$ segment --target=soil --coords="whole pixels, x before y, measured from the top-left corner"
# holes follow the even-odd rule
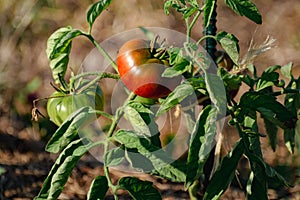
[[[52,165],[55,161],[57,155],[48,153],[44,149],[46,143],[40,140],[29,139],[24,131],[21,136],[17,137],[6,133],[0,133],[0,151],[1,159],[0,168],[6,171],[0,175],[0,200],[20,200],[33,199],[38,193]],[[77,200],[86,199],[87,192],[94,177],[104,174],[102,164],[91,155],[88,154],[81,159],[73,170],[59,199],[70,199]],[[113,169],[111,171],[113,183],[121,177],[134,175],[143,180],[147,180],[153,182],[155,186],[160,190],[164,200],[189,200],[188,194],[184,189],[182,184],[177,184],[171,183],[165,180],[150,176],[146,174],[136,174],[126,173]],[[300,197],[300,185],[297,185],[292,188],[281,188],[277,190],[269,190],[269,199],[283,199],[298,200]],[[243,200],[245,197],[243,190],[235,183],[226,191],[220,200]],[[133,199],[126,193],[120,191],[119,196],[121,200]],[[247,169],[247,163],[241,162],[241,166],[239,166],[239,172],[244,173]],[[109,191],[106,199],[110,200],[114,198]],[[291,174],[296,172],[288,172]]]

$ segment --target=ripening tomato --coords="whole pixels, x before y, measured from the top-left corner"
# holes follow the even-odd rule
[[[142,97],[156,99],[167,96],[176,86],[178,86],[182,78],[178,76],[170,78],[162,77],[162,73],[163,73],[166,67],[169,67],[168,61],[165,59],[160,59],[155,57],[155,49],[151,50],[150,45],[150,41],[145,40],[141,39],[135,39],[127,42],[120,48],[117,57],[117,63],[118,69],[121,79],[127,88],[134,92],[137,95]]]
[[[81,91],[82,87],[89,83],[86,81],[78,87],[74,89],[74,91],[67,94],[59,91],[55,91],[48,100],[47,105],[47,111],[51,121],[53,121],[56,125],[60,126],[69,115],[84,106],[89,106],[97,110],[103,110],[104,104],[104,96],[102,91],[99,85],[95,84],[88,88]]]

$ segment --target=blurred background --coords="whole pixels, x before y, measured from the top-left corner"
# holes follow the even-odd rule
[[[41,118],[37,123],[31,120],[32,103],[34,99],[47,97],[54,91],[50,84],[52,80],[51,73],[45,51],[48,37],[58,28],[70,25],[75,28],[87,31],[88,27],[85,16],[87,9],[95,1],[89,0],[84,1],[68,0],[25,0],[21,1],[11,0],[2,0],[0,4],[0,138],[0,199],[32,199],[38,192],[44,179],[50,168],[56,156],[45,153],[44,148],[47,136],[54,132],[56,128],[47,118]],[[253,0],[262,14],[263,18],[263,25],[257,25],[243,17],[238,17],[223,2],[218,0],[218,30],[223,30],[234,34],[240,41],[241,55],[245,54],[252,38],[258,44],[265,40],[268,35],[276,39],[276,47],[259,57],[255,62],[260,71],[269,66],[277,64],[283,65],[294,61],[294,74],[299,76],[300,70],[300,0],[267,0],[263,1]],[[96,21],[92,34],[100,42],[115,34],[140,26],[149,26],[169,28],[185,33],[184,20],[173,11],[168,17],[163,12],[163,0],[144,1],[140,0],[114,0],[112,4]],[[266,160],[274,166],[278,166],[284,175],[296,183],[296,187],[288,190],[284,190],[280,193],[273,191],[276,198],[280,195],[285,196],[294,195],[300,191],[296,178],[299,173],[296,155],[289,155],[286,150],[284,142],[280,141],[276,152],[270,152],[267,141],[263,144],[265,149]],[[93,165],[89,166],[79,164],[68,181],[69,185],[62,195],[62,199],[83,199],[91,180],[98,172]],[[94,47],[86,39],[76,38],[73,43],[69,66],[76,72],[80,67],[84,59]],[[202,26],[200,20],[191,34],[195,40],[202,36]],[[45,107],[47,101],[40,101],[38,105],[41,112],[47,117]]]

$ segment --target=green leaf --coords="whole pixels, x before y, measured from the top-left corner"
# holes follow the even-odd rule
[[[251,91],[249,92],[244,93],[240,100],[239,107],[243,109],[245,109],[249,111],[254,110],[260,112],[263,117],[268,119],[270,121],[284,129],[291,128],[293,128],[295,125],[296,116],[280,103],[278,102],[274,96],[267,94]]]
[[[188,70],[189,70],[192,64],[190,61],[192,60],[188,57],[183,55],[183,49],[178,47],[175,47],[168,50],[169,60],[169,64],[172,66],[165,69],[162,75],[164,77],[169,77],[169,78],[181,75],[182,74]]]
[[[248,75],[241,75],[243,76],[239,76],[241,81],[248,85],[250,88],[253,88],[255,84],[255,80],[254,80]]]
[[[192,133],[190,142],[187,163],[187,174],[185,184],[185,189],[191,186],[193,182],[201,176],[203,171],[203,167],[210,153],[213,144],[216,131],[216,118],[217,113],[215,108],[209,105],[210,106],[205,107],[199,115],[197,121],[196,119],[196,124]]]
[[[88,192],[87,196],[87,200],[104,200],[104,199],[109,187],[108,186],[108,182],[106,177],[104,176],[97,176],[93,181]]]
[[[136,153],[139,153],[150,161],[153,168],[151,173],[170,180],[176,182],[183,182],[185,179],[185,166],[178,161],[171,158],[165,151],[151,143],[150,139],[143,136],[137,135],[134,131],[124,130],[120,129],[113,137],[113,139],[122,144],[128,149],[136,149]],[[138,160],[132,160],[132,162],[141,162]],[[150,170],[149,166],[147,169]]]
[[[296,123],[295,132],[296,136],[295,134],[295,140],[297,147],[297,149],[300,149],[300,121],[299,119]],[[299,157],[300,153],[298,150],[298,155]]]
[[[258,180],[257,175],[256,176],[254,172],[251,172],[247,183],[246,190],[247,193],[246,194],[247,200],[255,200],[259,199],[264,200],[268,200],[267,191],[266,184],[265,186],[265,181],[262,182]]]
[[[205,1],[204,12],[204,23],[203,21],[204,27],[207,27],[209,25],[210,21],[210,19],[212,15],[215,5],[215,0],[207,0]]]
[[[224,85],[228,91],[236,90],[240,87],[242,83],[241,81],[241,77],[239,75],[233,74],[230,73],[223,68],[219,68],[218,70],[218,74],[221,76],[224,83]]]
[[[284,132],[284,138],[285,144],[289,152],[292,154],[294,153],[295,141],[295,137],[296,133],[294,128],[292,129],[285,129]]]
[[[68,117],[56,131],[52,136],[48,142],[46,147],[46,151],[54,153],[58,153],[60,151],[65,147],[78,135],[78,130],[79,132],[80,128],[95,120],[96,118],[96,110],[90,107],[84,107],[74,112],[69,116]]]
[[[46,54],[50,62],[50,67],[52,71],[52,75],[55,82],[55,83],[64,85],[63,84],[61,80],[62,79],[63,79],[67,70],[67,68],[69,60],[69,56],[71,48],[72,43],[72,39],[78,36],[84,34],[79,30],[73,30],[72,27],[68,26],[69,27],[64,27],[59,29],[52,34],[49,38],[47,42]]]
[[[159,147],[161,147],[160,137],[159,139],[160,134],[158,126],[155,121],[155,117],[153,112],[147,107],[145,106],[141,103],[134,101],[130,101],[125,107],[124,109],[125,117],[130,123],[133,127],[137,134],[142,135],[144,135],[150,138],[153,144]]]
[[[205,72],[205,81],[207,89],[211,102],[213,103],[217,110],[219,115],[221,116],[225,116],[226,114],[226,106],[227,104],[226,93],[223,81],[217,74],[210,73],[206,71]]]
[[[272,66],[268,68],[265,70],[264,71],[261,76],[258,80],[256,87],[256,90],[259,91],[264,89],[278,84],[279,82],[279,74],[276,72],[274,71],[281,68],[281,66],[275,65],[277,66]]]
[[[271,147],[274,152],[275,152],[276,148],[277,141],[277,137],[278,129],[276,125],[275,125],[270,121],[266,118],[265,119],[262,115],[264,122],[264,126],[265,124],[266,131],[268,135]]]
[[[258,24],[262,24],[262,17],[260,13],[254,3],[253,3],[249,0],[225,0],[225,3],[235,12],[239,15],[241,16],[245,16],[254,22]]]
[[[300,93],[288,93],[290,94],[286,94],[284,104],[287,109],[295,116],[299,116],[300,104]],[[296,127],[290,129],[286,129],[284,132],[284,137],[285,143],[289,151],[292,153],[294,152],[294,147],[296,144],[297,140],[295,140],[296,133],[297,129],[297,126],[294,126]],[[300,89],[300,78],[297,80],[291,81],[289,85],[290,85],[290,89]],[[295,118],[294,121],[289,121],[289,123],[287,123],[289,127],[293,127],[293,125],[298,124],[299,126],[299,119]]]
[[[97,2],[92,5],[91,6],[88,10],[86,18],[88,23],[89,23],[90,28],[90,32],[91,31],[93,24],[98,16],[109,6],[112,1],[113,0],[102,0]]]
[[[194,94],[194,88],[189,84],[182,84],[178,86],[167,96],[168,97],[164,100],[163,100],[156,114],[156,116],[160,116],[160,115],[165,113],[174,107],[185,99]]]
[[[124,177],[120,179],[118,183],[118,187],[123,189],[127,190],[132,197],[136,200],[158,200],[162,199],[161,195],[158,190],[154,187],[152,182],[147,181],[143,181],[135,177]]]
[[[239,40],[232,34],[228,33],[224,31],[217,33],[216,37],[218,42],[219,42],[222,47],[226,52],[235,64],[238,65],[239,55],[239,43],[238,45]]]
[[[153,117],[149,117],[154,115],[153,112],[142,104],[138,102],[131,101],[126,105],[124,109],[125,117],[131,124],[136,132],[147,136],[150,137],[152,136],[151,126],[155,126],[155,130],[158,131],[158,129],[157,125],[156,125]],[[148,120],[144,120],[147,116]],[[157,132],[154,133],[157,134]]]
[[[233,148],[223,159],[217,170],[213,175],[207,188],[204,197],[204,199],[218,199],[226,190],[235,176],[235,173],[238,163],[244,152],[244,148],[243,143],[241,140],[237,142]]]
[[[183,18],[185,19],[189,17],[195,13],[199,8],[198,2],[196,1],[190,0],[186,2],[187,1],[179,0],[167,0],[164,5],[164,10],[167,16],[168,15],[170,14],[169,10],[171,7],[175,9],[178,12],[183,14]]]
[[[288,64],[281,67],[281,71],[282,75],[290,80],[291,80],[292,76],[292,71],[293,63],[292,62],[288,63]]]
[[[297,90],[298,88],[299,92],[297,93],[290,93],[286,94],[284,102],[285,107],[296,116],[297,116],[297,113],[300,108],[300,78],[296,79],[298,80],[291,81],[289,85],[289,89],[293,89]]]
[[[163,73],[162,76],[163,77],[171,78],[177,76],[178,76],[184,73],[189,69],[190,69],[191,63],[187,60],[182,58],[181,60],[180,60],[171,67],[166,68]]]
[[[278,173],[270,166],[266,163],[264,161],[261,155],[256,155],[252,153],[248,152],[246,155],[250,161],[252,173],[250,175],[249,180],[247,186],[247,198],[252,200],[259,199],[268,199],[267,196],[267,184],[268,182],[272,182],[277,184],[281,186],[285,186],[290,187],[291,185]]]
[[[124,160],[125,156],[125,150],[121,147],[116,147],[118,148],[111,149],[105,153],[104,158],[104,162],[106,166],[116,166],[118,165]]]
[[[0,176],[5,173],[6,173],[6,169],[0,166]]]
[[[62,191],[67,180],[78,161],[88,150],[95,146],[95,145],[86,139],[82,138],[74,141],[69,144],[63,151],[59,156],[52,167],[39,193],[35,198],[36,200],[41,199],[57,199]]]

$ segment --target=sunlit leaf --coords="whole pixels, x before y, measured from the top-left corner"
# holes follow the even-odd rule
[[[149,108],[145,106],[141,103],[134,101],[130,101],[124,108],[125,117],[130,123],[136,132],[136,133],[140,135],[144,135],[150,138],[153,144],[159,147],[161,147],[160,138],[159,140],[160,133],[158,127],[156,123],[154,114]]]
[[[98,16],[109,6],[112,1],[113,0],[101,0],[97,2],[92,5],[89,9],[87,13],[87,22],[89,23],[90,29],[91,31],[91,29],[93,25],[93,24]]]
[[[290,80],[292,76],[292,71],[293,63],[292,62],[288,63],[288,64],[281,67],[281,71],[282,75],[289,79]]]
[[[276,70],[281,68],[280,66],[276,65],[268,68],[262,73],[261,77],[259,77],[256,87],[256,90],[259,91],[264,89],[278,84],[279,82],[279,73],[275,72]]]
[[[35,200],[48,199],[57,199],[62,191],[67,180],[78,161],[86,152],[94,146],[94,144],[88,140],[84,138],[73,141],[69,144],[61,153],[55,162],[50,171],[39,193],[35,198]]]
[[[154,119],[149,117],[152,116],[153,116],[153,112],[142,104],[137,102],[130,102],[125,106],[124,111],[126,119],[130,122],[134,129],[135,130],[139,133],[143,134],[150,137],[152,133],[151,129],[151,126],[156,125]],[[146,118],[148,115],[148,120],[144,120],[145,116]],[[158,131],[158,127],[156,130]],[[156,131],[155,135],[157,133]],[[143,117],[144,115],[144,119]]]
[[[144,137],[136,134],[134,131],[124,130],[120,129],[112,138],[121,144],[122,144],[128,149],[132,152],[132,149],[137,149],[136,153],[140,154],[144,157],[148,159],[153,167],[151,171],[152,174],[168,179],[175,182],[183,182],[185,179],[185,166],[178,161],[173,159],[162,149],[152,144],[149,138]],[[140,162],[140,160],[131,160],[131,162]],[[146,168],[150,170],[151,165]]]
[[[204,12],[204,23],[203,21],[204,27],[207,27],[209,25],[210,21],[215,5],[215,0],[207,0],[205,1]]]
[[[239,15],[241,16],[245,16],[254,22],[258,24],[261,24],[262,22],[262,17],[255,4],[253,3],[249,0],[225,0],[225,3],[235,12]]]
[[[227,105],[226,93],[223,81],[218,75],[213,73],[205,72],[205,81],[207,90],[209,94],[210,99],[212,103],[216,108],[220,116],[225,116],[226,112],[226,103]]]
[[[163,101],[162,102],[156,115],[159,116],[162,114],[163,114],[171,109],[181,102],[185,99],[188,98],[194,94],[194,90],[192,86],[189,84],[182,84],[178,86],[167,96],[167,98]]]
[[[70,143],[78,134],[78,132],[80,128],[96,119],[96,110],[95,110],[90,107],[83,107],[73,113],[69,116],[68,117],[56,131],[48,142],[46,148],[48,152],[56,153],[60,151]]]
[[[72,43],[72,39],[78,36],[83,34],[80,30],[72,29],[72,27],[68,26],[69,27],[64,27],[59,29],[52,34],[49,38],[47,42],[46,54],[50,62],[50,67],[52,71],[52,75],[54,80],[56,84],[62,84],[61,78],[62,79],[63,79],[67,70],[69,60],[69,56],[71,48]]]
[[[238,42],[239,42],[237,38],[232,34],[228,33],[224,31],[217,33],[216,37],[218,42],[220,43],[222,47],[226,52],[235,64],[238,65],[239,55],[239,46]]]

